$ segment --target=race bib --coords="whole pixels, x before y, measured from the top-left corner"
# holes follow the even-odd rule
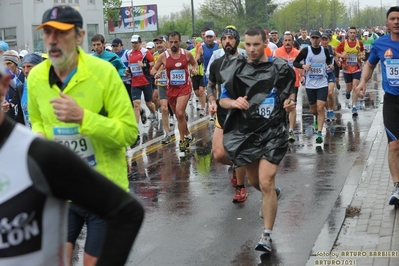
[[[133,76],[139,76],[143,75],[143,73],[142,69],[139,65],[138,63],[133,63],[135,64],[130,64],[130,69]]]
[[[170,73],[170,84],[173,85],[184,85],[186,82],[185,74],[185,70],[183,69],[179,69],[181,70],[172,70]]]
[[[364,44],[364,49],[366,50],[370,50],[371,49],[371,45],[369,44]]]
[[[390,86],[399,87],[399,59],[386,59],[385,63],[386,65],[386,75],[388,82]]]
[[[311,64],[309,71],[309,78],[314,79],[318,79],[323,78],[324,74],[324,69],[323,64],[319,63]]]
[[[23,114],[25,125],[27,128],[32,129],[32,125],[30,121],[30,118],[28,112],[27,102],[23,104],[21,105],[23,106],[21,106]]]
[[[275,103],[275,98],[273,97],[268,97],[259,105],[258,110],[258,114],[266,118],[269,118],[274,109]]]
[[[349,65],[356,66],[358,63],[358,55],[356,54],[348,54],[347,65]]]
[[[73,151],[83,159],[92,167],[96,166],[97,164],[94,152],[94,148],[90,137],[80,134],[78,130],[78,126],[74,126],[70,127],[64,126],[66,127],[53,127],[54,140],[63,145],[67,147]]]
[[[158,78],[158,83],[165,86],[167,85],[167,79],[166,72],[164,69],[161,73],[161,75],[159,79]]]

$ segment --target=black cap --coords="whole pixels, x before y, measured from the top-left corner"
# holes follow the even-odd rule
[[[118,46],[120,43],[123,47],[123,43],[121,39],[117,38],[115,38],[112,42],[111,46]]]
[[[322,33],[321,38],[325,38],[329,39],[329,36],[327,34],[323,34]]]
[[[320,38],[321,36],[320,32],[318,31],[312,31],[310,35],[311,38],[314,37]]]
[[[157,37],[153,39],[153,42],[160,41],[166,41],[164,36],[160,35],[157,36]]]
[[[45,26],[50,26],[63,31],[69,30],[75,27],[83,28],[83,19],[80,13],[74,8],[70,6],[64,5],[60,6],[56,6],[52,8],[47,10],[44,14],[42,20],[42,24],[37,27],[36,30],[43,28]]]

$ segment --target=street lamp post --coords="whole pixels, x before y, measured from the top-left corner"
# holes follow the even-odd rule
[[[131,10],[132,20],[133,32],[133,36],[135,33],[135,24],[134,15],[135,17],[134,11],[133,0],[131,2]]]
[[[269,28],[268,13],[268,5],[267,0],[265,0],[265,13],[266,25],[266,29],[269,30],[270,30]]]
[[[192,34],[196,33],[195,32],[195,25],[194,10],[194,0],[191,0],[191,5],[192,21]]]

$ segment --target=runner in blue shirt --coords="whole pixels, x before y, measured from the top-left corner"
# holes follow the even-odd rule
[[[382,87],[385,92],[383,108],[383,115],[384,123],[389,145],[388,161],[394,185],[394,189],[389,201],[389,205],[399,206],[399,143],[398,139],[399,135],[399,53],[399,6],[393,6],[387,12],[387,17],[386,24],[390,34],[382,36],[375,41],[373,45],[367,62],[364,67],[360,82],[356,89],[357,95],[363,99],[366,89],[366,83],[371,77],[374,69],[379,61],[381,62],[382,78]]]

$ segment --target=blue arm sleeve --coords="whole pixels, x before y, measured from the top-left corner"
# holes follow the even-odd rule
[[[377,52],[378,52],[375,46],[373,45],[370,52],[368,60],[369,63],[374,66],[379,62],[379,58]]]
[[[220,97],[221,99],[224,98],[232,98],[228,91],[226,89],[224,85],[222,83],[221,88],[221,93]]]

